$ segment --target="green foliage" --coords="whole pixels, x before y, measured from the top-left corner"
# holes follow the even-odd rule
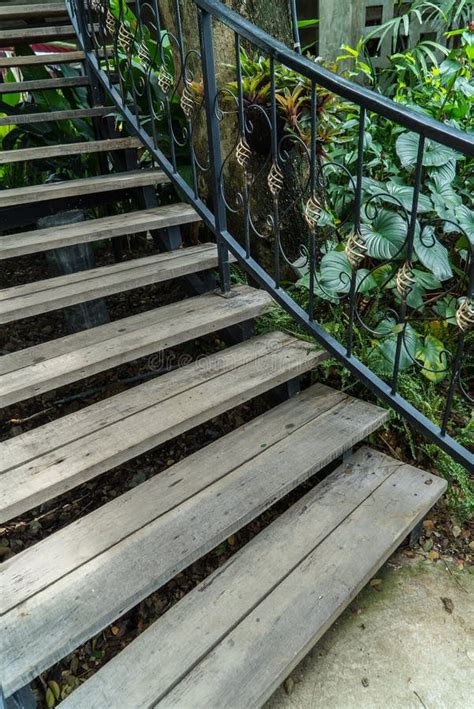
[[[11,150],[63,143],[70,143],[93,139],[94,135],[90,121],[82,120],[71,120],[52,122],[35,122],[35,115],[39,113],[85,108],[88,104],[86,89],[80,87],[58,90],[30,91],[28,101],[20,94],[4,94],[0,101],[0,115],[5,116],[21,114],[31,116],[31,123],[9,126],[0,130],[0,149]],[[57,169],[58,163],[54,159],[28,164],[22,163],[0,166],[0,175],[3,188],[11,188],[44,180]],[[93,174],[97,167],[96,162],[97,158],[93,155],[65,157],[61,163],[61,173],[74,178],[78,173]],[[22,78],[26,81],[46,79],[52,76],[44,66],[22,67]],[[54,76],[67,78],[79,75],[79,70],[65,64],[57,66],[54,70]],[[6,74],[6,83],[18,80],[11,71]],[[24,53],[32,53],[31,49],[23,49]]]
[[[402,368],[420,372],[427,380],[439,385],[446,377],[448,370],[446,351],[454,351],[456,345],[455,310],[461,303],[467,288],[465,269],[469,239],[474,244],[474,214],[471,195],[473,184],[472,162],[450,149],[427,138],[423,156],[423,187],[419,199],[410,274],[411,284],[406,297],[408,325],[403,329]],[[399,332],[392,332],[382,314],[400,302],[395,276],[407,257],[406,242],[413,201],[414,172],[420,137],[370,112],[366,118],[365,131],[361,237],[365,255],[356,274],[356,296],[358,300],[370,293],[370,303],[364,307],[365,322],[375,334],[371,341],[373,359],[385,359],[388,375],[393,364]],[[356,48],[343,47],[355,66],[349,76],[369,79],[377,90],[387,89],[395,99],[467,131],[472,129],[474,30],[465,26],[446,33],[459,41],[453,48],[420,46],[399,51],[390,58],[390,66],[377,77],[365,57],[366,40],[361,39]],[[335,305],[349,292],[351,269],[343,254],[353,231],[353,188],[342,171],[334,168],[327,183],[325,214],[331,214],[330,230],[325,217],[319,221],[318,240],[326,237],[315,286],[316,295]],[[392,31],[394,45],[400,42],[400,29],[409,30],[409,22],[442,19],[448,29],[465,20],[465,5],[416,1],[404,13],[382,27],[382,39]],[[337,141],[327,148],[328,160],[342,165],[353,175],[356,169],[359,111],[355,108],[341,112]],[[309,276],[305,273],[298,283],[303,288],[309,288]],[[445,289],[451,294],[443,300],[439,294]]]

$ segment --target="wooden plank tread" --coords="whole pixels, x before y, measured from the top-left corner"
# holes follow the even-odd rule
[[[168,183],[168,178],[160,169],[142,169],[139,170],[65,181],[4,190],[0,192],[0,208],[16,206],[33,202],[44,201],[95,194],[101,192],[107,192]]]
[[[12,45],[25,44],[32,44],[49,40],[53,40],[57,41],[66,38],[76,37],[75,30],[71,24],[66,24],[62,25],[41,27],[26,27],[18,29],[10,29],[0,30],[0,46],[7,47]]]
[[[161,229],[182,224],[199,221],[200,217],[192,207],[184,203],[177,203],[154,208],[96,219],[68,225],[41,229],[10,235],[0,236],[0,260],[72,245],[82,243],[92,242],[115,237]]]
[[[308,345],[279,332],[250,340],[173,371],[28,432],[0,444],[0,521],[10,519],[138,455],[283,382],[311,369],[326,356],[320,351],[310,350]]]
[[[8,20],[27,19],[45,17],[53,17],[57,15],[64,16],[68,14],[64,3],[51,2],[49,3],[34,3],[11,5],[4,7],[0,7],[0,20]]]
[[[185,597],[65,701],[67,709],[93,705],[97,709],[120,705],[120,699],[126,696],[127,709],[149,706],[176,709],[214,707],[260,707],[306,654],[446,489],[444,480],[367,448],[362,448],[320,485],[316,487]]]
[[[4,356],[0,360],[0,406],[6,406],[21,400],[73,382],[138,358],[146,356],[218,330],[261,315],[267,309],[271,299],[266,292],[256,290],[247,286],[240,286],[232,290],[232,297],[224,299],[213,293],[185,300],[163,307],[142,313]]]
[[[43,54],[36,54],[25,56],[0,57],[0,68],[20,68],[26,66],[33,66],[37,65],[44,66],[67,63],[84,62],[85,56],[81,50],[76,51],[59,52]],[[0,15],[1,17],[1,8]]]
[[[89,79],[85,76],[63,77],[15,82],[0,83],[0,95],[12,93],[24,93],[34,91],[56,90],[66,88],[84,87],[89,85]]]
[[[7,694],[83,642],[191,563],[225,539],[385,421],[387,412],[321,385],[315,385],[301,394],[237,429],[144,483],[4,563],[2,569],[4,592],[0,600],[0,660]],[[379,485],[386,473],[377,469],[370,475],[339,474],[337,485],[331,487],[318,511],[327,524],[335,526]],[[288,353],[288,364],[308,351],[306,345],[282,334],[274,333],[259,339],[260,376],[270,376]],[[248,382],[256,362],[243,364],[242,356],[253,344],[245,343],[233,348],[234,377],[239,376],[241,389]],[[229,374],[221,374],[206,382],[203,393],[207,400],[214,397],[215,383],[223,377],[229,389]],[[224,367],[225,363],[215,358],[206,365]],[[163,419],[150,411],[149,419]],[[225,359],[227,350],[218,356]]]
[[[189,248],[128,260],[114,264],[12,287],[0,291],[0,324],[73,305],[133,289],[169,280],[189,274],[217,267],[217,250],[215,244],[207,243]]]
[[[32,148],[28,148],[0,151],[0,165],[33,160],[58,158],[93,153],[108,152],[118,150],[137,149],[143,146],[139,139],[132,137],[126,137],[124,138],[119,138],[89,141],[83,141],[75,143],[48,145]]]
[[[0,117],[0,126],[11,125],[21,125],[33,123],[38,123],[51,122],[65,120],[79,120],[97,117],[103,117],[108,115],[115,110],[113,107],[99,107],[95,108],[77,109],[46,112],[29,112],[25,110],[22,114],[14,114],[7,116]]]

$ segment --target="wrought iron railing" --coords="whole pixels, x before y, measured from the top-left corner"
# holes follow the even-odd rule
[[[456,436],[460,406],[467,417],[472,403],[472,362],[467,354],[473,338],[474,306],[473,218],[466,188],[474,154],[473,137],[355,84],[289,49],[216,0],[104,0],[67,0],[71,17],[87,57],[90,71],[116,105],[118,117],[134,132],[215,234],[219,252],[220,287],[226,292],[230,286],[229,251],[253,279],[270,292],[279,305],[369,389],[471,471],[474,457]],[[412,403],[403,373],[413,370],[437,387],[444,406],[438,421]]]

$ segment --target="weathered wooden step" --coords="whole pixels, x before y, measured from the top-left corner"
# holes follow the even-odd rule
[[[160,169],[144,169],[107,175],[102,175],[86,178],[17,188],[0,191],[0,208],[18,206],[35,202],[77,197],[99,193],[123,190],[161,184],[168,182],[166,175]]]
[[[64,77],[13,82],[0,83],[0,95],[15,93],[27,93],[32,91],[59,90],[57,89],[84,87],[89,85],[89,79],[85,76]]]
[[[326,355],[320,351],[311,350],[308,345],[281,333],[273,333],[246,342],[169,373],[0,444],[0,521],[14,517],[192,428],[316,366]]]
[[[75,155],[81,155],[104,152],[110,152],[118,150],[137,149],[142,147],[142,143],[137,138],[131,137],[118,138],[62,144],[40,146],[40,147],[9,150],[5,151],[0,151],[0,164],[9,164],[19,162],[68,157]]]
[[[147,706],[178,709],[220,707],[260,707],[295,667],[446,489],[446,481],[367,448],[362,448],[322,483],[300,500],[169,611],[67,699],[64,705],[69,709],[93,706],[97,709],[119,706],[125,695],[127,709],[141,709]]]
[[[27,66],[41,66],[54,65],[66,63],[84,62],[85,56],[82,51],[69,51],[43,54],[37,54],[22,56],[0,57],[0,68],[19,68]]]
[[[387,412],[323,386],[317,385],[224,437],[8,561],[2,567],[4,591],[1,598],[0,637],[0,656],[6,693],[10,693],[104,627],[184,568],[242,527],[383,422]],[[379,485],[388,472],[377,469],[356,475],[340,474],[336,485],[324,484],[327,495],[316,511],[332,529],[338,524]],[[192,641],[174,648],[173,657],[181,650],[185,663],[196,644],[206,638],[207,633],[198,633]],[[242,595],[264,581],[252,563],[247,569],[254,577],[253,582],[243,584]],[[263,357],[261,372],[268,369],[268,359]],[[317,535],[317,526],[313,535],[307,531],[306,543]],[[280,355],[273,351],[274,368]],[[155,669],[163,674],[164,666]],[[165,646],[159,643],[154,650]]]
[[[97,117],[102,117],[108,115],[115,110],[113,107],[96,107],[98,108],[77,109],[36,113],[34,112],[23,111],[22,114],[16,114],[0,117],[0,126],[13,125],[21,125],[35,123],[52,122],[66,120],[79,120]]]
[[[258,316],[267,310],[271,298],[266,292],[253,289],[247,286],[241,286],[233,289],[231,297],[225,299],[216,294],[209,294],[185,300],[110,323],[4,356],[0,360],[0,408],[84,378],[138,358],[143,357]]]
[[[85,55],[83,51],[79,50],[70,50],[59,52],[50,52],[42,54],[17,55],[6,57],[0,57],[0,68],[20,68],[30,66],[49,66],[63,64],[81,63],[85,61]],[[112,56],[114,50],[108,49],[106,50],[98,50],[98,55],[103,58],[105,55]]]
[[[39,18],[51,18],[57,16],[67,16],[67,11],[64,2],[36,3],[30,3],[26,4],[18,4],[0,7],[0,21]]]
[[[65,226],[41,229],[10,235],[0,236],[0,260],[77,244],[98,241],[114,237],[151,231],[198,221],[200,217],[192,207],[183,203],[177,203],[155,208],[91,220]]]
[[[126,261],[102,267],[86,270],[10,288],[0,291],[0,324],[54,310],[133,289],[169,280],[217,267],[217,252],[215,244],[207,243],[201,245]]]
[[[72,25],[68,23],[62,25],[42,27],[26,27],[18,29],[8,29],[0,30],[0,46],[5,47],[13,46],[21,44],[32,44],[39,43],[50,40],[57,41],[72,38],[76,38],[76,34]]]

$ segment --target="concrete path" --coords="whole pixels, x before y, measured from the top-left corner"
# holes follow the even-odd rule
[[[441,561],[410,560],[400,553],[391,559],[377,577],[383,581],[368,587],[360,594],[332,628],[313,649],[266,705],[267,709],[472,709],[474,705],[474,573],[461,572]]]

